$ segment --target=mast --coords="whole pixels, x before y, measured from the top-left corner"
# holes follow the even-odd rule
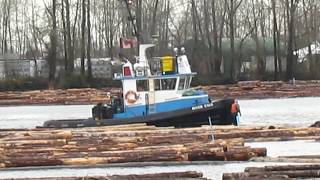
[[[134,35],[137,39],[139,45],[140,44],[139,39],[140,35],[140,31],[139,33],[138,30],[137,26],[135,22],[136,18],[133,16],[131,11],[130,6],[132,2],[131,0],[122,0],[125,2],[126,8],[128,12],[129,16],[128,20],[130,21],[133,27],[134,31]]]

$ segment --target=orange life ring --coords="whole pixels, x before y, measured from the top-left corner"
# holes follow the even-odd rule
[[[125,100],[130,104],[134,104],[136,101],[137,103],[138,97],[137,93],[131,90],[132,91],[128,91],[125,96]]]

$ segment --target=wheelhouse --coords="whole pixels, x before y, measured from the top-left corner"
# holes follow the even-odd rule
[[[155,58],[149,61],[148,62],[145,56],[145,50],[153,45],[141,46],[139,60],[134,66],[129,62],[123,65],[123,70],[121,74],[116,76],[114,79],[122,81],[123,92],[121,99],[122,103],[119,109],[123,109],[123,111],[114,114],[114,118],[127,118],[141,116],[146,116],[152,114],[166,112],[208,103],[208,95],[202,91],[190,88],[192,80],[196,73],[192,73],[186,54],[174,57],[167,56],[159,58]]]

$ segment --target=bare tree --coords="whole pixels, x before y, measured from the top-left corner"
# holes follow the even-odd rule
[[[67,46],[68,54],[67,52],[68,58],[68,67],[67,71],[69,74],[73,73],[74,69],[74,52],[72,44],[72,39],[73,41],[71,34],[71,28],[70,11],[70,5],[69,0],[63,0],[65,1],[66,13],[66,32],[67,42]]]
[[[238,62],[235,57],[235,35],[234,20],[236,13],[237,10],[240,6],[242,2],[242,0],[236,1],[238,0],[230,0],[229,5],[229,18],[230,38],[231,56],[231,76],[232,80],[236,81],[237,80],[236,67],[239,67]]]
[[[313,64],[313,58],[311,46],[312,40],[311,41],[312,37],[310,30],[311,29],[309,23],[308,13],[307,10],[308,12],[307,6],[305,0],[302,0],[303,8],[304,20],[306,32],[307,39],[306,37],[307,42],[308,46],[307,44],[308,50],[309,66],[310,72],[313,74],[315,74],[315,69],[316,69]],[[311,10],[310,8],[309,12]]]
[[[212,0],[212,8],[211,6],[212,12],[212,18],[213,36],[213,42],[214,40],[213,47],[214,59],[215,63],[214,68],[215,66],[215,72],[217,75],[221,75],[221,68],[220,70],[222,57],[221,50],[221,44],[222,43],[218,44],[218,32],[216,16],[217,12],[216,14],[217,9],[216,6],[216,1],[214,0]],[[219,25],[222,27],[223,29],[223,25]],[[222,17],[223,19],[225,18],[223,17]]]
[[[136,36],[139,42],[151,42],[152,35],[158,35],[159,44],[158,48],[160,56],[168,54],[170,46],[184,46],[190,48],[191,62],[194,69],[204,74],[209,73],[215,73],[219,78],[224,78],[220,69],[222,62],[226,62],[230,59],[231,65],[223,63],[224,75],[228,75],[231,80],[237,81],[243,59],[249,59],[249,56],[255,56],[258,61],[259,69],[257,74],[260,79],[265,76],[266,56],[273,56],[274,72],[272,79],[276,80],[281,79],[281,75],[284,71],[282,67],[284,56],[286,56],[287,66],[286,79],[294,78],[296,58],[293,54],[295,49],[307,46],[309,50],[310,70],[311,77],[316,77],[318,65],[316,59],[312,54],[310,44],[319,39],[320,20],[316,17],[320,16],[320,1],[312,0],[284,0],[280,1],[272,0],[268,1],[258,0],[181,0],[174,1],[144,0],[129,1],[125,0],[90,0],[56,0],[56,11],[55,34],[53,39],[52,0],[49,6],[44,7],[27,0],[1,0],[0,5],[0,54],[11,53],[17,53],[22,58],[31,58],[35,60],[39,56],[46,56],[46,46],[50,57],[55,50],[55,59],[64,58],[66,73],[71,75],[74,71],[74,59],[81,58],[81,64],[80,73],[85,76],[89,75],[91,57],[99,57],[106,56],[114,58],[119,46],[119,38]],[[273,39],[273,55],[269,52],[270,39]],[[48,43],[48,34],[57,48],[51,48],[52,42]],[[253,45],[254,50],[249,53],[244,51],[252,47],[245,47]],[[48,15],[46,19],[42,18],[43,14]],[[255,43],[247,45],[249,41]],[[85,65],[85,59],[89,61]],[[287,51],[285,55],[283,48]],[[136,53],[133,49],[131,53]],[[211,76],[207,76],[211,81]]]
[[[91,79],[92,81],[92,72],[91,55],[91,28],[90,11],[90,0],[88,0],[87,3],[87,42],[88,40],[87,45],[87,62],[88,70],[87,74],[89,82]]]
[[[49,10],[47,6],[47,11],[49,15],[51,22],[52,22],[50,34],[50,42],[48,59],[49,65],[49,88],[53,88],[54,87],[54,83],[56,70],[57,49],[57,25],[56,10],[57,4],[56,0],[52,0],[52,11]]]
[[[287,72],[286,77],[288,81],[294,77],[293,74],[294,58],[293,51],[295,28],[295,24],[294,26],[295,20],[294,21],[295,17],[296,9],[298,1],[299,0],[290,0],[286,0],[287,15],[288,31],[288,36],[287,55]]]
[[[84,77],[85,73],[85,41],[86,25],[86,0],[82,0],[82,15],[81,32],[81,73]]]
[[[279,38],[278,35],[278,30],[277,19],[276,8],[276,4],[275,0],[271,0],[272,7],[273,21],[273,37],[274,53],[274,80],[278,80],[278,58],[280,58],[278,54],[278,49],[277,45],[278,47],[277,41],[278,43],[277,39]]]

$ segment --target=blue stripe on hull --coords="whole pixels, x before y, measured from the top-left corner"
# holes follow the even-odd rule
[[[156,113],[160,113],[172,111],[181,109],[190,108],[194,106],[206,104],[210,103],[209,102],[208,96],[197,97],[184,99],[183,99],[168,101],[169,102],[158,103],[155,105],[156,109]],[[129,118],[141,116],[145,116],[147,114],[146,112],[147,110],[146,105],[141,105],[143,106],[139,106],[126,108],[125,113],[115,114],[114,113],[114,118]]]

